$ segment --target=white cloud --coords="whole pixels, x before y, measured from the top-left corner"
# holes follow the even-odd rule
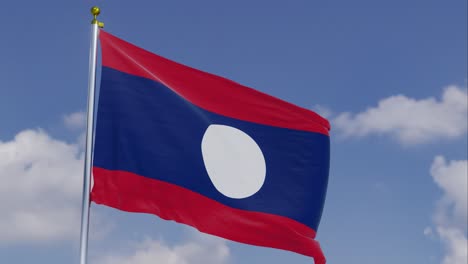
[[[442,263],[445,264],[466,264],[468,260],[468,256],[467,223],[468,219],[467,215],[468,171],[468,161],[464,160],[447,162],[443,156],[437,156],[434,160],[430,172],[435,182],[443,191],[443,195],[437,205],[434,218],[437,233],[441,240],[444,244],[446,249],[446,253]]]
[[[173,264],[219,264],[228,263],[230,252],[224,240],[206,235],[203,236],[199,235],[197,237],[180,245],[170,246],[161,241],[149,239],[146,240],[133,246],[135,250],[131,253],[126,255],[115,253],[99,258],[91,263],[100,264],[152,264],[156,263]]]
[[[0,235],[0,243],[9,243],[30,241],[61,240],[72,237],[76,238],[79,232],[81,192],[83,167],[82,162],[82,156],[78,146],[54,139],[41,130],[26,130],[17,134],[13,140],[4,142],[0,141],[0,191]]]
[[[445,88],[441,99],[429,98],[419,100],[400,95],[392,96],[379,101],[378,105],[367,109],[366,111],[355,114],[349,113],[343,113],[337,116],[332,122],[335,128],[341,131],[344,136],[364,136],[372,134],[388,134],[394,136],[401,142],[407,144],[416,144],[446,138],[457,138],[467,133],[467,122],[468,100],[466,87],[449,86]]]
[[[81,130],[85,128],[86,124],[86,115],[84,112],[80,111],[81,112],[75,112],[64,116],[63,119],[64,123],[67,128],[77,130]]]
[[[446,247],[446,254],[442,262],[444,264],[464,264],[468,263],[467,250],[468,250],[467,245],[468,247],[466,232],[466,230],[464,234],[462,230],[455,228],[450,228],[438,227],[437,231],[442,241]]]
[[[453,223],[459,225],[465,225],[466,229],[467,218],[467,214],[468,200],[467,202],[468,169],[467,160],[453,161],[447,162],[443,156],[437,156],[434,160],[431,169],[431,174],[434,180],[440,188],[444,191],[444,195],[439,206],[441,209],[446,208],[450,208],[449,212],[444,212],[443,216],[449,214],[450,218],[454,219],[459,223]],[[440,219],[440,221],[447,221],[447,219]]]

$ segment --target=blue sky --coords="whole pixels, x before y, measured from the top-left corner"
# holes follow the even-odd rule
[[[107,31],[149,50],[171,59],[233,80],[326,115],[332,123],[332,150],[329,189],[318,237],[330,263],[374,264],[415,263],[466,264],[467,93],[467,2],[463,0],[444,1],[422,0],[373,1],[369,0],[345,1],[169,1],[50,1],[8,1],[3,3],[0,30],[4,36],[0,42],[0,165],[0,263],[78,263],[79,208],[81,200],[83,112],[86,106],[90,20],[89,7],[100,5]],[[124,213],[93,204],[90,249],[91,263],[143,264],[150,263],[189,264],[214,263],[312,263],[309,258],[287,252],[238,244],[198,234],[190,228],[160,220],[154,216]]]

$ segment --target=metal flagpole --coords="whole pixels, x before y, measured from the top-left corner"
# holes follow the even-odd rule
[[[91,39],[89,63],[88,97],[87,116],[87,125],[86,138],[84,170],[83,193],[81,221],[80,250],[80,264],[87,264],[87,256],[89,225],[90,201],[91,175],[92,165],[94,122],[94,109],[95,97],[96,75],[97,53],[97,44],[99,31],[99,27],[103,27],[103,23],[98,21],[97,17],[100,13],[100,9],[97,7],[92,7],[91,12],[93,16],[91,31]]]

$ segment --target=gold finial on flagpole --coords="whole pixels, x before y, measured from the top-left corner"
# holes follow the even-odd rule
[[[91,24],[97,24],[98,26],[98,27],[102,28],[104,27],[104,23],[97,20],[97,17],[100,13],[100,8],[96,6],[93,6],[91,9],[91,13],[93,16],[93,21],[92,19]]]

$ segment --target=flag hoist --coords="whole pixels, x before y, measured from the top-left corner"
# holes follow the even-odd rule
[[[99,28],[103,28],[104,24],[96,19],[100,12],[99,7],[91,7],[91,13],[93,16],[91,23],[91,39],[90,46],[89,69],[88,92],[87,115],[86,143],[85,150],[84,177],[83,186],[81,222],[80,247],[80,264],[87,264],[87,251],[89,227],[90,199],[91,177],[92,163],[94,136],[94,114],[96,81],[97,55],[97,44],[99,32]]]

